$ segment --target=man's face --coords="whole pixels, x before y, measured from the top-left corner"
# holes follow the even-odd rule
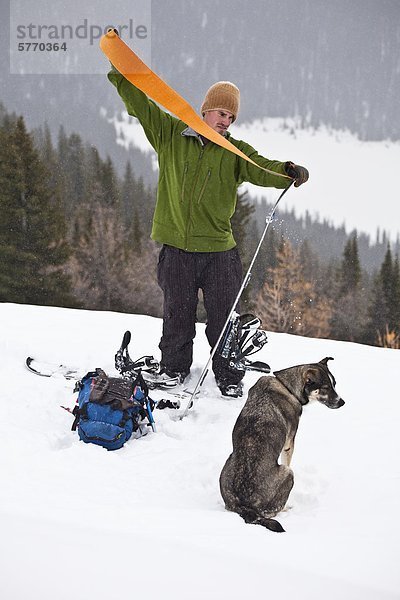
[[[216,110],[207,111],[204,115],[204,121],[214,130],[222,135],[224,135],[228,129],[234,118],[233,114],[224,110],[218,109]]]

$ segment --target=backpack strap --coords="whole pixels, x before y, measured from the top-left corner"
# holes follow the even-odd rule
[[[148,420],[152,428],[153,432],[156,432],[155,422],[152,411],[155,406],[155,402],[149,397],[148,390],[148,386],[142,375],[140,369],[133,384],[133,397],[141,403],[143,407],[143,411],[144,415]]]
[[[97,368],[95,371],[88,372],[81,380],[76,383],[74,391],[79,393],[83,390],[84,386],[90,379],[91,382],[91,387],[90,396],[92,393],[96,380],[108,378],[102,369]],[[79,421],[81,417],[87,415],[87,404],[86,402],[80,407],[78,403],[77,403],[72,411],[70,411],[73,415],[75,417],[71,428],[72,431],[76,431]]]
[[[71,428],[71,431],[76,431],[80,419],[81,413],[81,412],[78,405],[76,405],[73,410],[72,413],[74,416],[75,417]]]

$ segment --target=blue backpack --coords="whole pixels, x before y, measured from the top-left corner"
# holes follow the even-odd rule
[[[140,372],[134,381],[109,377],[100,368],[95,371],[87,373],[78,384],[79,392],[76,405],[73,411],[75,418],[72,428],[73,431],[78,430],[79,438],[86,443],[91,443],[99,445],[109,450],[120,449],[133,434],[136,438],[146,434],[148,425],[155,429],[152,411],[154,404],[148,395],[148,389]]]

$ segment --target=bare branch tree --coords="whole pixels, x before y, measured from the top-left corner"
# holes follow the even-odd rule
[[[306,336],[323,337],[328,337],[330,332],[329,324],[332,309],[328,299],[317,295],[314,284],[305,278],[298,250],[294,249],[290,243],[286,241],[281,246],[277,255],[277,266],[269,271],[267,280],[257,296],[256,303],[257,312],[262,319],[264,327],[270,330],[293,333]]]

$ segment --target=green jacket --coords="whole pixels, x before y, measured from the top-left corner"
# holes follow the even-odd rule
[[[109,80],[114,84],[125,104],[128,114],[138,118],[150,143],[158,154],[159,170],[158,191],[151,236],[155,241],[193,252],[223,251],[231,249],[236,245],[232,232],[230,220],[235,211],[238,185],[246,181],[260,186],[282,188],[288,185],[289,180],[269,174],[230,152],[211,142],[204,145],[200,136],[178,119],[164,111],[113,68],[108,75]],[[284,175],[284,163],[263,158],[248,143],[233,139],[228,132],[229,141],[259,164]]]

